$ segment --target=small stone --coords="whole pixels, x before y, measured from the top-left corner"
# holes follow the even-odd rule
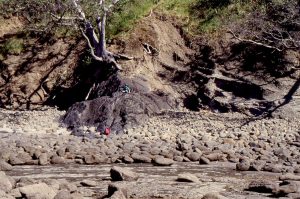
[[[89,180],[86,179],[82,181],[79,183],[83,186],[88,187],[95,187],[99,184],[95,181]]]
[[[123,159],[123,162],[129,164],[134,163],[134,160],[130,157],[127,155],[125,155]]]
[[[10,155],[9,162],[11,165],[24,165],[25,163],[25,161],[24,161],[18,157],[14,155],[12,155],[11,157]]]
[[[48,158],[47,153],[42,153],[39,157],[39,165],[47,165],[48,163]]]
[[[223,161],[225,159],[225,155],[221,153],[212,153],[204,156],[211,161]]]
[[[8,171],[12,170],[13,167],[8,163],[6,161],[2,160],[0,160],[0,171]]]
[[[56,153],[57,153],[58,156],[63,157],[64,157],[64,156],[66,152],[65,148],[62,148],[58,149]]]
[[[124,188],[118,186],[114,184],[109,184],[108,189],[108,198],[113,199],[126,199],[127,197],[127,190]]]
[[[265,171],[276,173],[281,173],[282,167],[281,165],[277,164],[266,164],[263,168],[262,170]]]
[[[60,190],[56,195],[54,198],[55,199],[66,199],[70,198],[71,199],[72,198],[70,192],[69,191],[64,189],[65,190]]]
[[[179,174],[177,178],[177,181],[182,182],[191,182],[195,183],[199,182],[198,176],[197,178],[195,175],[188,173],[181,173],[183,174]]]
[[[51,164],[65,164],[66,162],[65,158],[58,156],[53,156],[51,159]]]
[[[116,166],[114,166],[110,171],[110,175],[112,179],[112,181],[134,181],[138,179],[139,178],[138,174],[137,174],[130,170],[129,169]]]
[[[267,163],[265,161],[261,160],[255,160],[257,161],[253,161],[250,166],[249,170],[254,171],[261,171],[265,165]]]
[[[6,174],[4,172],[0,171],[0,190],[5,191],[3,192],[8,192],[13,189],[13,184],[8,176],[6,176]]]
[[[95,155],[85,155],[84,158],[84,162],[87,164],[93,164],[106,163],[108,159],[106,157],[102,157]]]
[[[77,192],[71,194],[71,199],[84,199],[83,195],[81,193]]]
[[[197,152],[190,152],[192,153],[187,153],[186,155],[190,160],[196,162],[194,161],[199,161],[200,158],[202,154],[201,154]]]
[[[209,194],[205,194],[201,199],[221,199],[219,195],[214,193],[207,193]]]
[[[21,193],[27,198],[39,198],[48,199],[52,199],[55,197],[56,193],[53,189],[46,184],[44,183],[41,183],[37,184],[29,185],[22,187],[19,188]]]
[[[173,160],[177,162],[183,162],[183,157],[179,156],[174,156]]]
[[[199,161],[199,164],[210,164],[210,160],[203,156],[202,156]]]
[[[278,178],[283,181],[284,180],[285,180],[300,181],[300,176],[298,175],[296,175],[288,173],[288,174],[283,175]]]
[[[66,181],[68,180],[62,179],[60,180],[59,181],[59,190],[65,190],[63,189],[67,190],[72,193],[76,191],[77,190],[77,186],[73,183]]]
[[[160,157],[156,157],[154,160],[154,164],[158,166],[172,166],[170,165],[174,164],[174,160],[167,158],[166,158],[159,156]]]
[[[134,159],[135,162],[140,163],[151,163],[152,159],[146,155],[138,154],[135,153],[131,155],[131,158]]]
[[[299,174],[300,172],[300,167],[297,167],[294,169],[294,173]]]
[[[14,188],[16,189],[12,189],[9,193],[9,195],[13,197],[14,198],[22,198],[22,194],[20,193],[19,188]]]
[[[5,193],[4,191],[0,190],[0,198],[3,199],[14,199],[16,198],[12,196]]]
[[[281,196],[285,196],[291,193],[299,193],[300,191],[300,183],[299,183],[292,181],[290,182],[284,182],[285,184],[280,186],[278,189],[273,191],[274,194],[277,195]]]
[[[160,154],[161,150],[157,147],[154,147],[150,149],[149,153],[153,155],[157,155]]]
[[[17,182],[17,187],[21,187],[33,184],[35,184],[35,180],[31,178],[25,177],[21,177]]]
[[[243,159],[241,159],[239,163],[236,164],[236,170],[241,171],[248,171],[250,167],[250,163],[249,160]]]

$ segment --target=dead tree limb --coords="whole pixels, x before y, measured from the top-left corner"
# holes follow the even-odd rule
[[[228,32],[236,39],[242,42],[245,42],[260,46],[262,46],[266,48],[273,49],[277,51],[282,52],[282,49],[280,49],[276,47],[266,44],[252,40],[248,39],[244,39],[237,36],[233,31],[229,30]]]

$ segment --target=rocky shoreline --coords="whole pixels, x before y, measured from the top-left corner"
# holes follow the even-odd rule
[[[179,162],[196,162],[201,165],[207,165],[225,162],[235,164],[236,171],[254,171],[258,173],[262,171],[280,174],[287,174],[291,177],[282,180],[281,186],[273,184],[270,189],[268,183],[254,182],[249,184],[249,190],[256,190],[265,189],[276,196],[287,196],[293,198],[300,197],[298,188],[292,188],[299,186],[300,160],[300,124],[298,118],[281,119],[283,118],[255,119],[237,113],[217,114],[205,111],[197,112],[169,112],[150,118],[149,122],[141,126],[130,129],[125,129],[125,133],[121,135],[102,135],[93,127],[81,127],[75,130],[83,136],[75,136],[58,122],[64,113],[54,109],[47,109],[42,111],[17,112],[1,110],[0,117],[3,118],[0,123],[0,170],[5,171],[13,170],[13,166],[28,165],[68,165],[72,164],[85,165],[113,164],[149,163],[155,166],[170,166]],[[3,191],[8,194],[14,186]]]

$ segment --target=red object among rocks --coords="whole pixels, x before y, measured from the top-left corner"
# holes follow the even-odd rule
[[[108,136],[109,135],[111,131],[110,128],[105,128],[104,134]]]

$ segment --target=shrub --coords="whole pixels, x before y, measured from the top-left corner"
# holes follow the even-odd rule
[[[3,55],[10,54],[17,54],[17,55],[21,53],[23,51],[24,47],[24,43],[23,39],[18,38],[14,37],[9,39],[0,47],[1,54],[5,54]]]

